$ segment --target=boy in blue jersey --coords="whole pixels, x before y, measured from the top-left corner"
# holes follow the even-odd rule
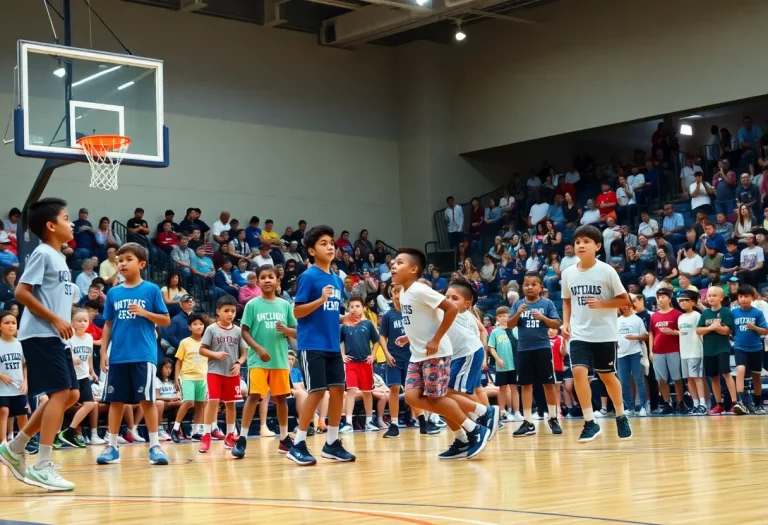
[[[334,232],[330,226],[322,225],[311,228],[305,235],[304,242],[312,265],[299,276],[295,296],[294,316],[297,321],[297,338],[299,354],[306,387],[309,395],[300,414],[294,445],[286,456],[300,466],[316,465],[316,460],[309,452],[306,445],[306,435],[316,409],[328,391],[329,395],[327,440],[322,450],[322,457],[344,462],[355,461],[355,456],[345,450],[339,437],[339,426],[343,406],[345,382],[345,368],[340,349],[340,325],[348,321],[355,322],[360,318],[353,315],[341,316],[343,284],[340,278],[329,270],[335,255]]]
[[[155,407],[155,391],[153,381],[156,374],[157,347],[156,326],[164,327],[170,325],[170,318],[160,290],[154,283],[142,281],[141,274],[147,263],[147,249],[136,243],[127,243],[118,250],[118,271],[125,279],[124,283],[109,290],[105,304],[102,342],[101,369],[106,375],[103,402],[110,403],[108,422],[110,441],[105,450],[96,460],[99,465],[118,463],[120,459],[117,441],[125,403],[131,405],[139,403],[143,409],[150,442],[149,459],[151,465],[168,465],[167,457],[159,446],[158,427],[158,413]]]
[[[548,424],[553,434],[558,435],[563,433],[558,421],[559,394],[556,384],[555,370],[548,330],[560,328],[561,320],[552,301],[540,297],[542,286],[542,277],[536,272],[527,272],[524,278],[523,287],[525,297],[515,302],[510,310],[512,314],[506,326],[511,329],[518,328],[518,358],[517,369],[518,383],[522,388],[522,400],[524,420],[520,427],[513,433],[514,438],[536,434],[536,429],[532,422],[533,385],[540,382],[543,386],[550,416]]]
[[[758,411],[756,407],[760,408],[760,413],[764,413],[762,409],[761,387],[762,355],[765,347],[761,336],[768,336],[768,324],[761,310],[751,305],[756,292],[751,285],[740,285],[738,291],[738,300],[739,306],[731,311],[734,324],[734,352],[737,372],[736,385],[738,400],[733,408],[733,412],[738,415],[753,414]],[[744,381],[747,368],[751,374],[754,390],[754,397],[751,401],[744,391]]]

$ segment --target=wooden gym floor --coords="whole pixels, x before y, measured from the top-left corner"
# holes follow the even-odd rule
[[[147,463],[147,445],[121,446],[122,464],[98,467],[94,464],[101,447],[53,452],[64,475],[79,485],[74,493],[46,493],[15,481],[5,467],[0,467],[0,523],[93,524],[179,523],[184,524],[310,524],[341,522],[360,524],[560,524],[768,524],[768,513],[761,501],[768,482],[768,417],[718,417],[677,417],[632,419],[634,438],[621,443],[616,437],[614,420],[599,420],[604,432],[594,442],[581,445],[576,442],[583,421],[565,420],[563,436],[552,436],[541,421],[537,436],[515,439],[510,435],[516,424],[503,428],[480,456],[473,460],[438,461],[435,456],[450,443],[446,431],[435,437],[422,436],[415,430],[403,430],[399,439],[383,440],[381,432],[344,436],[347,447],[358,455],[355,464],[337,464],[319,458],[324,436],[308,437],[309,448],[318,458],[318,466],[300,468],[277,453],[277,439],[250,439],[247,458],[235,461],[218,441],[207,455],[198,454],[196,444],[164,445],[172,464],[167,467],[152,467]]]

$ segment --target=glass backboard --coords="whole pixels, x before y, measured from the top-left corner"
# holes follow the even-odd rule
[[[33,157],[86,161],[82,148],[76,143],[79,138],[92,135],[118,135],[130,137],[132,144],[126,153],[113,155],[122,157],[122,164],[153,167],[164,167],[168,165],[168,132],[164,122],[163,97],[163,63],[159,60],[35,42],[18,41],[19,102],[14,121],[15,150],[18,155]]]

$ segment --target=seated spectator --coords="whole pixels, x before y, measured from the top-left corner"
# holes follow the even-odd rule
[[[106,297],[103,293],[101,284],[96,283],[90,285],[86,295],[85,295],[74,303],[79,307],[84,307],[87,302],[92,301],[98,303],[100,312],[103,312]]]
[[[686,239],[686,243],[690,243],[694,245],[696,251],[698,252],[699,248],[700,239],[697,235],[695,228],[687,228],[685,233]]]
[[[227,258],[222,261],[222,265],[218,269],[214,278],[214,284],[226,293],[236,298],[239,298],[239,286],[234,282],[232,272],[232,262]]]
[[[247,284],[248,280],[248,276],[252,273],[249,269],[250,261],[246,259],[237,259],[237,267],[233,268],[232,273],[234,282],[241,288]]]
[[[298,241],[293,240],[289,245],[288,251],[283,254],[284,258],[286,262],[293,260],[295,263],[300,264],[303,262],[302,255],[298,250],[299,246]]]
[[[158,233],[155,241],[158,248],[166,254],[171,255],[173,252],[174,247],[179,246],[179,239],[173,229],[173,222],[166,221],[160,224],[162,228]]]
[[[376,241],[375,249],[373,253],[376,264],[380,265],[385,263],[387,253],[384,249],[384,242],[380,240]],[[458,239],[457,242],[458,245]]]
[[[566,221],[563,203],[563,197],[560,195],[555,195],[554,200],[554,204],[550,207],[548,211],[548,215],[549,219],[553,222],[556,228],[560,231],[564,231]]]
[[[535,202],[531,207],[528,218],[528,227],[532,232],[539,222],[548,216],[549,208],[549,204],[543,201],[541,194],[537,194]]]
[[[376,262],[374,253],[369,253],[365,262],[362,267],[364,271],[369,271],[373,276],[378,277],[380,272],[379,271],[379,266]]]
[[[335,246],[345,251],[351,255],[352,253],[352,245],[349,240],[349,232],[345,230],[342,231],[340,237],[336,241]]]
[[[122,283],[125,279],[118,270],[117,246],[109,246],[106,251],[107,257],[99,266],[99,275],[109,287]]]
[[[229,247],[227,241],[222,244],[218,245],[218,250],[214,254],[212,258],[214,266],[217,270],[221,268],[226,260],[231,262],[229,255]],[[221,232],[220,237],[222,240],[224,235],[228,235],[228,232]]]
[[[555,196],[561,195],[564,199],[566,194],[570,193],[572,196],[576,194],[576,189],[574,184],[567,182],[566,178],[567,174],[566,173],[566,177],[559,177],[557,185],[555,189]]]
[[[740,259],[738,251],[738,241],[734,238],[726,239],[726,252],[723,256],[720,272],[721,274],[721,282],[727,282],[728,279],[736,276],[739,269]]]
[[[188,293],[183,286],[183,281],[180,273],[176,271],[172,271],[168,275],[165,286],[160,289],[164,302],[169,310],[169,314],[173,310],[172,317],[181,310],[181,298],[188,294]]]
[[[560,281],[561,273],[561,269],[559,255],[556,251],[552,251],[547,255],[543,269],[544,274],[543,277],[543,283],[545,288],[550,291],[557,291],[561,289]]]
[[[527,230],[523,234],[521,242],[523,247],[525,247],[528,254],[531,255],[538,256],[542,255],[543,251],[543,244],[537,238],[532,236]]]
[[[614,216],[608,216],[606,226],[602,233],[603,237],[603,247],[606,261],[611,255],[610,247],[613,242],[621,238],[621,229],[616,223]],[[621,254],[623,257],[624,251],[622,247]]]
[[[626,247],[636,247],[638,244],[638,240],[637,236],[631,233],[627,225],[621,225],[620,228],[620,237],[624,243]]]
[[[623,223],[635,223],[638,208],[635,192],[624,176],[620,176],[617,180],[617,186],[616,195],[617,201],[616,214],[619,221]]]
[[[691,199],[691,207],[694,214],[701,212],[708,216],[713,210],[711,204],[711,197],[716,194],[715,189],[709,184],[703,180],[703,172],[699,170],[694,173],[695,180],[688,189],[688,193]]]
[[[2,271],[2,279],[0,282],[0,309],[7,309],[11,302],[14,301],[17,276],[17,268],[9,267]]]
[[[216,272],[213,261],[206,255],[204,246],[200,245],[195,251],[195,255],[192,259],[191,270],[194,275],[204,282],[208,282],[212,283]]]
[[[698,171],[704,173],[700,166],[695,165],[695,159],[693,155],[686,155],[685,160],[685,165],[682,169],[680,174],[681,188],[682,195],[689,195],[690,188],[695,182],[695,173]]]
[[[700,254],[706,254],[707,245],[710,244],[714,247],[715,251],[721,253],[725,253],[726,249],[725,242],[725,238],[721,234],[716,231],[716,226],[707,219],[703,224],[704,233],[700,237]]]
[[[250,272],[247,279],[247,284],[239,289],[238,302],[243,307],[251,300],[262,295],[262,291],[258,285],[258,277],[256,273]]]
[[[466,280],[470,282],[474,285],[478,285],[480,281],[480,277],[479,273],[473,264],[471,258],[467,257],[464,260],[461,270],[461,276]]]
[[[693,285],[691,281],[691,275],[685,272],[680,272],[678,276],[678,286],[674,290],[675,297],[684,292],[689,291],[698,292],[699,288]]]
[[[294,231],[292,227],[288,226],[289,227],[286,227],[283,235],[280,239],[281,243],[287,244],[288,246],[293,239],[293,237]]]
[[[703,260],[700,255],[696,252],[695,245],[689,242],[677,253],[677,265],[679,272],[688,274],[692,284],[698,288],[701,284],[701,275],[703,268]]]
[[[518,265],[516,279],[519,285],[524,281],[525,274],[529,271],[539,272],[540,268],[540,265],[538,257],[534,256],[529,257],[529,255],[525,248],[521,248],[518,252],[518,260],[517,258]]]
[[[180,230],[184,233],[191,235],[194,229],[200,230],[200,239],[206,238],[211,229],[204,221],[200,220],[201,212],[200,208],[188,208],[186,217],[179,225]]]
[[[597,209],[594,199],[589,199],[586,205],[587,209],[583,211],[580,222],[581,225],[591,225],[598,226],[600,222],[600,210]]]
[[[597,196],[595,201],[597,209],[599,210],[601,222],[605,222],[608,216],[612,216],[615,220],[616,216],[617,194],[611,188],[611,184],[607,182],[603,182],[601,185],[601,193]]]
[[[88,220],[89,211],[85,208],[79,209],[79,218],[73,224],[73,230],[75,246],[74,251],[74,259],[79,260],[90,257],[96,249],[96,244],[94,236],[95,232],[91,224]]]
[[[642,291],[642,293],[646,300],[651,299],[655,299],[656,293],[661,286],[659,285],[661,284],[656,278],[654,271],[650,270],[643,273],[643,280],[645,285]]]
[[[178,240],[182,235],[179,224],[174,222],[175,213],[170,209],[165,211],[164,220],[159,223],[158,224],[155,231],[159,234],[164,230],[163,223],[169,222],[171,225],[171,232],[175,235]]]
[[[655,241],[653,237],[659,230],[659,226],[656,220],[651,218],[650,215],[646,210],[641,213],[641,221],[638,227],[638,235],[644,235],[648,239],[649,243],[655,245]]]
[[[709,283],[713,281],[713,275],[717,272],[717,277],[714,281],[719,284],[719,275],[724,255],[718,251],[715,243],[711,241],[707,241],[704,244],[706,254],[703,260],[703,265],[701,275],[702,278],[699,287],[704,288],[708,287]]]
[[[631,284],[637,285],[644,269],[644,264],[640,259],[636,248],[632,246],[627,246],[625,250],[625,259],[622,273],[620,273],[620,278],[622,282],[627,287]]]
[[[668,281],[670,282],[677,277],[678,271],[676,261],[667,251],[665,247],[661,246],[657,246],[657,255],[655,265],[656,278],[661,281]]]
[[[499,201],[499,206],[502,212],[502,221],[504,224],[508,224],[514,220],[515,202],[515,198],[510,194],[508,186],[504,185],[502,189],[503,195]]]
[[[185,294],[179,298],[180,311],[171,318],[171,322],[169,326],[161,329],[161,345],[167,356],[170,351],[174,352],[178,348],[181,341],[191,336],[188,321],[189,316],[194,310],[196,302],[193,296],[189,294]]]
[[[189,278],[192,274],[192,263],[196,253],[189,247],[190,239],[188,236],[184,235],[179,240],[179,245],[172,248],[171,257],[175,269],[181,272],[185,279]]]
[[[760,281],[765,273],[764,268],[764,264],[765,258],[763,250],[755,244],[755,236],[750,231],[743,236],[745,247],[741,250],[739,267],[737,275],[742,283],[750,284],[757,289]]]
[[[17,234],[18,222],[21,216],[21,212],[18,208],[14,207],[9,211],[8,218],[2,221],[3,230],[7,232],[9,235],[16,236]]]
[[[249,226],[245,229],[246,233],[246,241],[249,246],[254,250],[259,248],[261,244],[260,238],[263,231],[258,227],[260,220],[258,216],[252,216],[249,222]]]
[[[718,213],[716,218],[715,231],[722,236],[726,240],[734,236],[735,229],[733,224],[728,221],[726,214],[722,213]]]
[[[571,170],[566,173],[564,179],[565,183],[572,185],[576,184],[581,180],[581,176],[575,162]]]
[[[578,262],[578,258],[575,254],[573,244],[569,243],[564,246],[564,255],[560,262],[561,272]]]
[[[353,250],[352,261],[358,269],[362,269],[362,268],[366,261],[363,257],[363,252],[360,247],[354,245]]]
[[[563,212],[565,219],[565,228],[568,230],[575,230],[581,219],[583,211],[581,207],[575,202],[573,197],[575,193],[566,192],[564,196]]]
[[[340,271],[346,273],[348,266],[351,262],[350,254],[337,247],[336,249],[334,261],[337,265]]]
[[[733,235],[739,242],[741,244],[745,243],[745,238],[746,234],[751,233],[754,221],[751,209],[745,203],[738,206],[738,218],[736,222]]]
[[[82,261],[81,266],[81,273],[76,277],[75,283],[83,296],[87,295],[89,287],[94,279],[99,276],[94,271],[94,264],[92,259],[89,258]]]
[[[246,230],[240,229],[235,232],[235,238],[228,243],[228,256],[234,261],[238,261],[242,259],[248,262],[255,257],[256,253],[249,244],[246,239]]]
[[[144,213],[145,213],[143,208],[137,207],[134,212],[134,216],[125,223],[129,233],[129,240],[136,242],[140,239],[149,235],[150,231],[148,227],[147,221],[143,219]]]
[[[374,279],[369,270],[362,270],[361,277],[361,281],[365,286],[366,297],[376,293],[378,289],[378,286],[375,279]],[[284,276],[281,280],[286,280]],[[447,288],[447,280],[446,282],[446,290]],[[438,287],[434,289],[439,290]],[[434,274],[434,268],[433,270],[433,276]],[[439,281],[438,284],[442,284]]]
[[[481,280],[485,285],[486,295],[495,287],[491,286],[497,281],[497,272],[498,272],[496,264],[494,260],[490,255],[486,255],[484,259],[484,263],[479,272]]]
[[[673,205],[669,203],[665,203],[663,209],[662,230],[663,236],[673,245],[678,245],[685,242],[685,237],[683,231],[685,227],[683,218],[681,214],[674,211]]]
[[[625,271],[626,255],[626,250],[624,244],[620,239],[615,239],[610,246],[610,251],[606,259],[606,262],[615,269],[617,273],[621,275]]]
[[[496,263],[500,262],[503,254],[506,252],[506,249],[502,243],[502,239],[500,236],[496,236],[494,240],[494,244],[489,250],[488,254],[494,261]]]
[[[545,232],[541,240],[544,255],[554,252],[559,254],[562,246],[562,233],[556,229],[556,226],[552,218],[544,219],[544,230]]]
[[[259,254],[255,256],[252,260],[254,270],[266,265],[275,266],[274,262],[270,254],[270,248],[268,244],[264,243],[259,248]]]
[[[122,244],[121,239],[110,226],[110,221],[108,217],[102,217],[99,222],[98,229],[93,232],[96,245],[96,251],[101,259],[106,258],[106,249],[108,245],[121,246]]]
[[[736,203],[737,207],[744,205],[750,208],[750,210],[754,216],[759,216],[762,209],[761,205],[762,203],[758,187],[753,184],[749,173],[743,173],[740,178],[741,183],[736,189]]]
[[[18,268],[19,264],[19,261],[16,255],[9,249],[10,241],[8,233],[4,230],[0,232],[0,270],[8,268]]]
[[[516,266],[514,261],[512,257],[508,252],[504,252],[501,257],[501,261],[498,265],[498,270],[500,278],[503,281],[509,282],[515,280],[516,275],[515,272]]]
[[[360,232],[358,240],[355,241],[353,248],[356,247],[360,248],[363,259],[366,259],[368,254],[373,252],[373,246],[368,238],[369,235],[368,230],[364,229]]]

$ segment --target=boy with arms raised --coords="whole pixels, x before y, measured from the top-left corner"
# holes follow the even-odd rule
[[[768,336],[768,325],[762,311],[752,305],[755,291],[751,285],[741,285],[738,290],[738,307],[731,310],[734,324],[734,352],[737,372],[736,381],[736,387],[738,399],[733,408],[733,412],[738,415],[765,413],[762,407],[762,389],[760,376],[762,371],[762,354],[764,350],[764,346],[761,336]],[[752,400],[744,391],[744,381],[747,370],[751,373],[754,390],[754,394]]]
[[[107,375],[103,395],[104,403],[110,403],[108,421],[110,441],[104,451],[96,460],[99,465],[118,463],[120,458],[117,440],[125,404],[140,404],[143,409],[150,442],[149,459],[151,465],[168,465],[167,457],[159,445],[158,428],[158,413],[155,406],[155,390],[152,386],[156,375],[157,345],[156,326],[169,326],[170,318],[161,292],[156,284],[141,279],[141,271],[146,267],[147,249],[136,243],[127,243],[118,250],[118,272],[124,279],[123,283],[110,289],[107,295],[104,313],[105,323],[102,336],[101,369]]]
[[[596,227],[588,225],[577,228],[574,234],[574,245],[579,262],[562,272],[563,319],[562,334],[566,339],[570,339],[570,354],[578,400],[583,408],[585,424],[579,439],[581,443],[592,441],[602,432],[595,420],[592,407],[591,392],[588,375],[589,367],[593,366],[604,383],[616,410],[617,431],[619,439],[629,439],[633,434],[624,410],[620,384],[615,372],[617,345],[619,338],[616,312],[618,308],[631,303],[617,273],[611,266],[595,258],[601,248],[602,234]]]
[[[240,458],[245,456],[248,430],[261,400],[270,395],[276,406],[280,437],[278,452],[286,455],[294,443],[288,435],[288,411],[287,396],[291,394],[290,369],[288,357],[289,345],[288,338],[296,338],[296,322],[290,302],[276,296],[279,281],[276,268],[266,265],[257,269],[258,283],[263,295],[249,301],[244,310],[241,322],[242,336],[248,346],[248,380],[249,394],[244,406],[241,423],[241,435],[232,451],[233,457]]]
[[[725,298],[723,289],[719,287],[709,287],[707,291],[707,300],[709,307],[702,312],[696,330],[697,334],[702,336],[704,372],[706,376],[711,378],[712,390],[716,404],[710,411],[709,415],[718,415],[727,412],[723,402],[720,377],[722,377],[729,392],[732,403],[736,402],[736,391],[730,368],[730,336],[734,326],[732,310],[722,305]]]

